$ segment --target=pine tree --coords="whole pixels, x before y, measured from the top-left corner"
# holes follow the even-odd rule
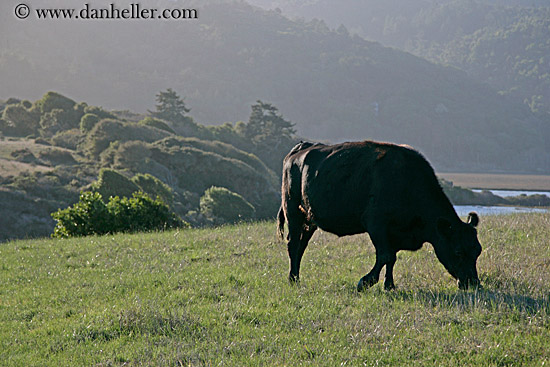
[[[184,101],[175,91],[169,88],[165,92],[159,92],[156,96],[156,111],[148,111],[152,117],[162,119],[177,124],[185,123],[189,118],[184,115],[190,112],[190,109],[186,107]]]
[[[282,141],[290,138],[296,131],[294,128],[294,124],[283,118],[276,107],[269,103],[265,103],[260,100],[258,100],[256,104],[252,106],[252,111],[246,129],[246,137],[252,140],[255,145],[264,145],[266,144],[276,148],[280,143]]]

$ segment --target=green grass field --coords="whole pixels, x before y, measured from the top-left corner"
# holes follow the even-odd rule
[[[395,269],[396,291],[385,292],[379,284],[362,294],[356,294],[355,285],[374,263],[374,251],[366,235],[340,238],[324,233],[316,233],[303,258],[300,286],[287,284],[288,260],[285,244],[275,238],[275,223],[244,224],[215,229],[57,240],[49,239],[20,241],[0,244],[0,365],[15,366],[360,366],[415,365],[438,366],[543,366],[550,362],[550,214],[523,214],[519,215],[482,218],[479,235],[484,250],[477,264],[484,290],[461,292],[436,258],[430,245],[415,253],[400,252]]]

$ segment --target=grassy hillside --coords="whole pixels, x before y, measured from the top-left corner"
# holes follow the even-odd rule
[[[484,290],[461,292],[435,257],[430,245],[415,253],[400,253],[395,268],[396,291],[384,292],[379,284],[362,295],[355,292],[355,284],[374,262],[374,252],[367,236],[338,238],[324,233],[316,234],[306,252],[302,266],[302,284],[294,287],[287,283],[288,262],[285,244],[275,239],[275,223],[244,224],[216,229],[56,240],[16,241],[0,245],[0,359],[3,365],[85,366],[94,365],[254,366],[285,365],[337,366],[388,365],[494,366],[515,365],[541,366],[550,362],[550,296],[548,292],[550,215],[483,217],[479,237],[484,249],[478,264]]]

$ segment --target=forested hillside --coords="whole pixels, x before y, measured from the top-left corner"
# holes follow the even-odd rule
[[[201,1],[171,2],[175,6],[198,7],[200,19],[177,22],[103,21],[99,27],[97,22],[27,19],[24,23],[14,18],[8,4],[2,3],[0,42],[2,49],[0,56],[2,86],[0,98],[37,99],[48,90],[57,90],[73,98],[110,109],[127,109],[141,113],[152,107],[151,98],[157,91],[171,87],[178,91],[191,109],[189,115],[202,124],[211,125],[246,120],[251,106],[257,99],[273,102],[294,123],[299,136],[327,140],[378,139],[410,144],[421,150],[439,170],[498,171],[547,171],[550,166],[547,124],[526,105],[509,95],[499,95],[496,90],[454,68],[436,65],[415,56],[351,35],[344,27],[332,31],[323,21],[292,21],[275,11],[265,11],[238,1]],[[151,6],[166,4],[151,1]]]
[[[287,16],[324,19],[333,29],[343,24],[352,32],[385,45],[398,48],[435,62],[456,66],[475,78],[487,82],[501,93],[527,105],[534,112],[547,118],[550,111],[550,5],[547,1],[514,0],[504,1],[477,0],[473,1],[451,0],[438,1],[428,0],[393,0],[385,1],[367,0],[359,2],[351,0],[339,1],[337,5],[331,0],[317,0],[305,2],[290,0],[249,0],[249,2],[269,8],[280,8]]]

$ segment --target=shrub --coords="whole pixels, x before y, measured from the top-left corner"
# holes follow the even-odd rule
[[[167,185],[157,178],[149,174],[137,174],[132,178],[132,182],[134,182],[142,191],[146,193],[152,197],[160,197],[167,205],[172,205],[174,199],[174,195],[172,189]]]
[[[54,109],[50,111],[42,114],[40,121],[40,131],[41,135],[47,137],[51,137],[60,131],[68,130],[77,127],[74,114],[70,110],[69,112],[59,109]]]
[[[38,129],[39,125],[39,116],[25,108],[22,104],[10,104],[3,111],[2,119],[5,121],[3,131],[6,135],[24,136],[35,133]]]
[[[550,206],[550,198],[546,195],[540,194],[536,194],[530,195],[522,194],[518,196],[508,197],[506,199],[509,203],[513,205],[526,206],[542,206],[546,207]]]
[[[61,210],[61,209],[51,214],[52,218],[57,222],[54,228],[53,237],[61,238],[66,237],[82,236],[94,234],[104,234],[110,231],[112,223],[112,219],[109,214],[107,207],[99,193],[85,192],[80,195],[79,202],[68,208]]]
[[[153,127],[166,131],[172,134],[175,134],[175,132],[169,125],[162,121],[151,117],[147,117],[140,121],[139,120],[139,124]]]
[[[153,142],[164,138],[170,135],[169,133],[164,131],[147,126],[110,119],[103,119],[96,124],[86,136],[85,149],[87,153],[96,158],[115,141],[125,142],[134,140],[146,142]]]
[[[196,138],[178,137],[168,137],[158,142],[158,145],[161,145],[165,147],[192,147],[207,152],[215,153],[226,158],[231,158],[242,161],[270,180],[272,184],[276,185],[279,183],[276,175],[258,158],[254,155],[236,148],[232,145],[220,141],[212,140],[203,140]]]
[[[78,104],[73,100],[55,92],[49,91],[40,100],[36,101],[30,110],[40,115],[40,131],[42,135],[50,137],[59,131],[71,129],[79,127],[80,120],[84,113],[85,104],[82,103]]]
[[[131,198],[121,197],[111,197],[107,206],[109,213],[113,219],[112,223],[113,227],[112,232],[134,232],[141,231],[162,230],[168,228],[173,228],[182,226],[183,222],[173,213],[165,203],[158,199],[153,200],[146,194],[142,192],[135,192]]]
[[[73,150],[77,150],[79,145],[83,142],[84,136],[79,129],[69,129],[71,130],[60,131],[51,138],[53,145]]]
[[[51,146],[52,145],[51,142],[46,139],[42,138],[43,137],[39,137],[34,140],[35,144],[43,145],[47,146]]]
[[[141,141],[129,141],[121,143],[120,142],[112,143],[110,147],[102,153],[102,156],[112,151],[112,163],[119,168],[126,168],[130,169],[139,167],[139,166],[150,158],[151,154],[147,144]]]
[[[102,119],[116,119],[116,116],[100,107],[94,106],[86,106],[82,111],[86,114],[93,114],[99,117],[100,121]]]
[[[83,115],[80,121],[80,130],[84,133],[86,133],[90,131],[95,125],[99,120],[98,116],[92,113],[88,113],[84,115]]]
[[[140,188],[128,178],[114,170],[105,168],[100,170],[98,180],[91,185],[92,191],[100,194],[103,198],[107,200],[112,196],[131,197],[134,192],[140,191]]]
[[[11,97],[4,103],[7,105],[18,104],[22,101],[20,99],[12,97]]]
[[[31,150],[27,148],[22,149],[15,150],[10,153],[11,158],[12,157],[19,162],[30,163],[39,163],[36,156],[33,154]]]
[[[35,102],[35,106],[40,112],[42,114],[53,111],[55,109],[59,109],[64,111],[68,111],[72,110],[77,103],[73,100],[53,91],[49,91],[39,100]]]
[[[77,162],[69,151],[53,148],[55,149],[50,149],[44,150],[39,153],[38,157],[41,161],[49,163],[49,165],[53,166],[66,165],[72,165],[77,164]]]
[[[213,186],[224,187],[244,197],[255,209],[255,217],[260,218],[274,218],[280,206],[280,192],[275,185],[274,181],[268,174],[260,172],[249,165],[238,159],[231,158],[209,151],[204,151],[193,147],[174,145],[170,145],[171,138],[150,144],[150,149],[152,153],[151,160],[169,170],[170,175],[163,176],[159,170],[154,175],[163,179],[163,181],[190,191],[202,194],[209,188]],[[141,172],[154,173],[148,169],[142,169]]]
[[[147,231],[186,226],[161,200],[154,200],[142,192],[136,193],[130,198],[111,197],[106,205],[100,193],[94,192],[82,192],[79,202],[68,208],[59,210],[51,214],[56,223],[52,237],[60,238],[93,235],[100,235],[108,233],[125,232]]]
[[[225,188],[213,186],[206,191],[200,200],[200,211],[206,218],[217,224],[225,223],[227,222],[232,223],[253,218],[255,213],[255,208],[240,195],[233,192]]]

